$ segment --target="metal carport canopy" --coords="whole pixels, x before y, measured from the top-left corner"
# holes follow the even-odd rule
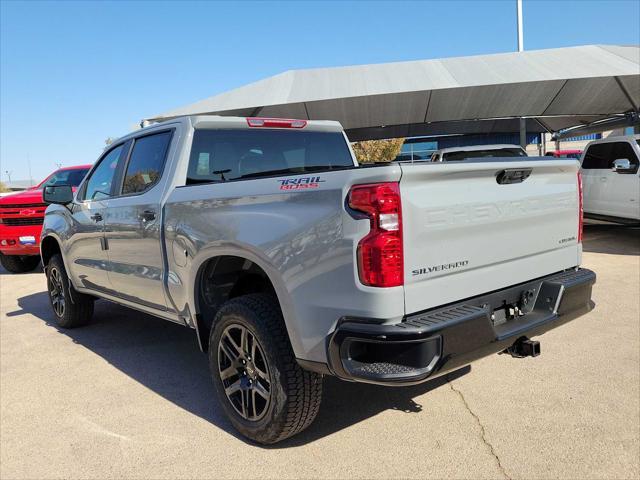
[[[640,46],[589,45],[583,46],[498,54],[404,62],[288,71],[265,79],[147,119],[151,122],[192,114],[214,114],[226,116],[255,116],[340,121],[352,140],[458,133],[484,133],[518,131],[518,117],[527,117],[528,131],[555,131],[628,112],[637,112],[640,105]]]

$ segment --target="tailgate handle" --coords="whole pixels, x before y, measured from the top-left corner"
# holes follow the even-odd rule
[[[496,179],[497,183],[502,185],[507,184],[521,183],[529,177],[533,169],[529,168],[527,169],[507,169],[499,171],[496,175]]]

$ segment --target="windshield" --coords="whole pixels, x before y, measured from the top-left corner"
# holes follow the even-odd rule
[[[81,169],[72,169],[58,170],[52,174],[37,187],[39,188],[43,188],[47,186],[64,185],[69,185],[76,188],[81,182],[90,169],[84,168]]]
[[[459,161],[471,158],[498,157],[527,157],[526,153],[521,148],[504,148],[500,149],[494,149],[452,152],[444,153],[443,157],[443,161]]]

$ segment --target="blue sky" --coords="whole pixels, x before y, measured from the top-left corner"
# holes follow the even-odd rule
[[[0,0],[0,160],[0,179],[5,180],[8,169],[13,180],[28,178],[28,164],[35,180],[44,177],[59,163],[68,165],[93,162],[102,150],[105,138],[125,134],[144,117],[186,104],[290,69],[436,58],[513,51],[516,47],[515,0],[490,1],[392,2],[151,2],[20,2]],[[525,50],[588,44],[640,44],[640,0],[532,1],[524,0]]]

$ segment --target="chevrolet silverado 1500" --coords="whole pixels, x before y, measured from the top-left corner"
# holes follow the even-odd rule
[[[40,262],[39,249],[40,237],[46,205],[43,201],[42,196],[43,190],[46,185],[69,185],[77,187],[91,167],[89,164],[84,166],[66,167],[55,171],[39,184],[24,191],[8,195],[0,198],[0,263],[8,271],[12,273],[21,273],[33,270]]]
[[[96,296],[193,328],[201,350],[208,352],[212,379],[221,405],[239,432],[261,443],[274,443],[306,429],[318,412],[324,373],[346,380],[399,386],[418,383],[461,367],[481,357],[505,350],[515,356],[538,355],[539,343],[530,339],[590,311],[594,273],[581,267],[581,187],[578,161],[524,157],[468,159],[453,163],[422,163],[359,167],[339,123],[328,121],[192,116],[155,124],[123,137],[103,153],[74,196],[69,187],[46,187],[45,200],[53,204],[46,211],[41,247],[52,310],[60,328],[81,326],[90,320]]]

